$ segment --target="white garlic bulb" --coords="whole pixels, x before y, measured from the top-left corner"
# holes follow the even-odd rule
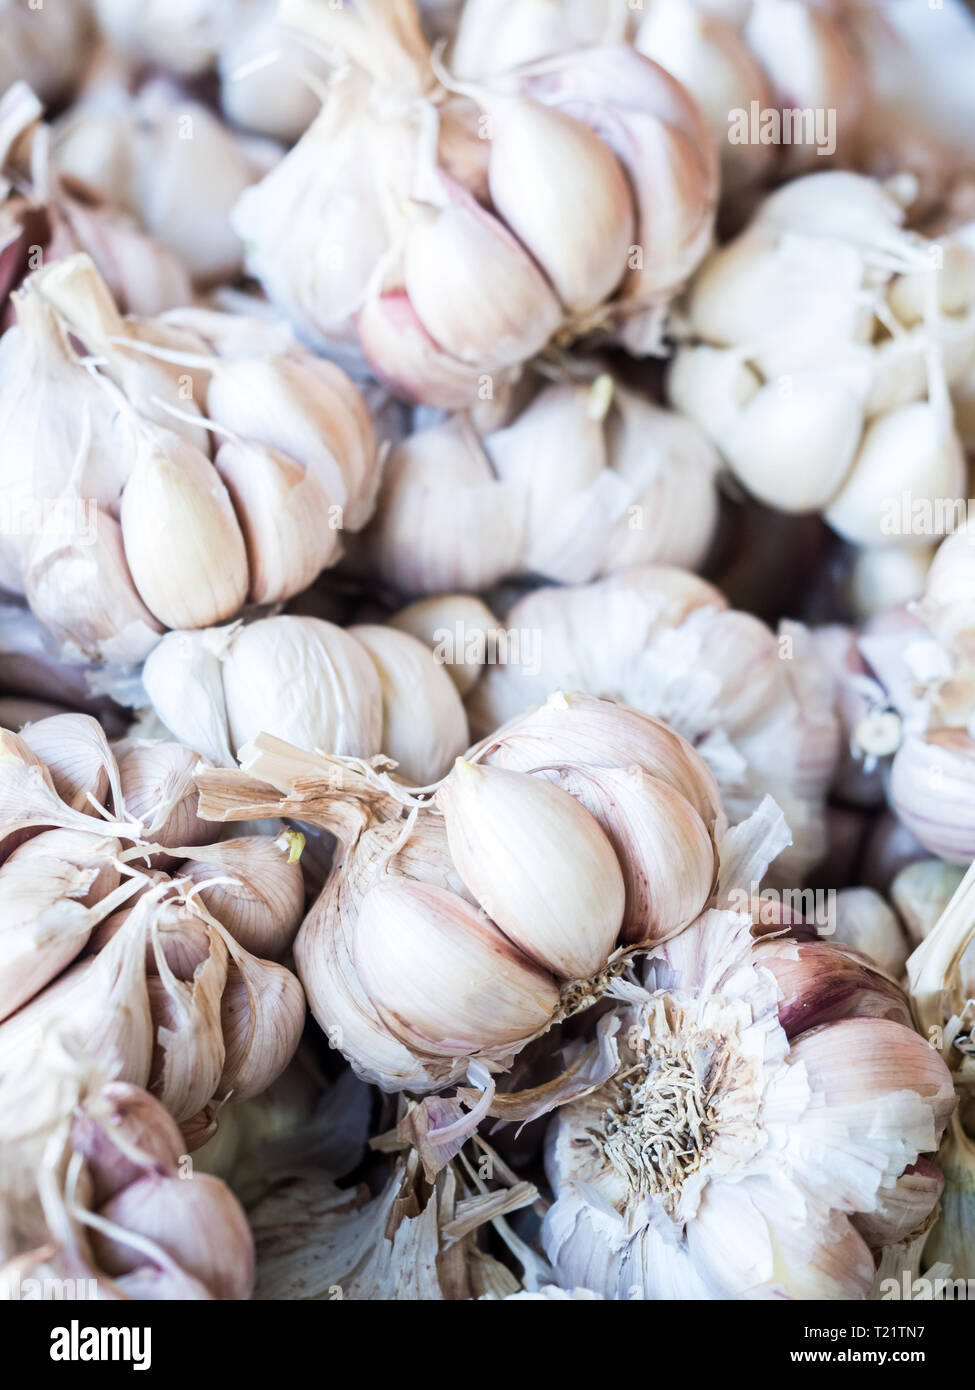
[[[454,589],[476,591],[524,571],[562,582],[579,582],[640,563],[673,563],[695,568],[707,553],[717,520],[716,456],[707,440],[690,421],[654,405],[600,373],[589,380],[566,380],[541,386],[510,421],[479,436],[468,417],[459,416],[415,432],[394,448],[386,466],[374,520],[360,540],[359,562],[373,566],[384,579],[405,593],[430,594]],[[438,515],[437,508],[450,511],[450,525]]]
[[[290,19],[314,44],[349,59],[348,67],[328,91],[321,114],[268,178],[241,196],[232,221],[248,248],[247,266],[306,337],[320,345],[356,334],[369,366],[397,392],[423,403],[458,409],[483,398],[552,340],[603,328],[643,353],[658,346],[663,307],[703,254],[710,238],[717,191],[717,156],[704,119],[684,90],[658,66],[618,43],[558,55],[551,73],[520,69],[495,87],[461,87],[433,61],[412,0],[395,9],[362,8],[350,17],[299,4],[289,7]],[[372,100],[378,90],[400,93],[399,104]],[[430,130],[438,136],[432,163]]]

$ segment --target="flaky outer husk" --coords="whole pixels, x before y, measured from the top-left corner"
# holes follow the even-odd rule
[[[340,1190],[326,1173],[307,1168],[258,1201],[249,1214],[257,1250],[257,1300],[441,1301],[476,1298],[490,1292],[502,1297],[520,1287],[512,1273],[480,1247],[475,1235],[480,1227],[534,1201],[539,1194],[531,1184],[522,1182],[490,1192],[469,1177],[470,1165],[449,1164],[430,1182],[424,1176],[416,1150],[397,1156],[391,1173],[377,1197],[364,1188]]]
[[[882,1226],[884,1201],[906,1168],[934,1150],[954,1103],[949,1074],[926,1043],[901,1023],[871,1016],[850,999],[850,1013],[822,1024],[814,1009],[810,1031],[787,1034],[779,1018],[780,992],[772,975],[754,960],[750,920],[745,914],[713,912],[650,955],[642,986],[616,985],[624,1004],[621,1031],[622,1074],[650,1075],[644,1056],[658,1069],[683,1056],[704,1089],[706,1144],[688,1134],[684,1174],[672,1182],[658,1160],[643,1169],[639,1151],[611,1138],[631,1131],[614,1119],[626,1093],[607,1087],[558,1112],[548,1135],[547,1171],[557,1199],[544,1220],[543,1243],[563,1287],[585,1286],[609,1298],[795,1299],[868,1298],[874,1279],[874,1254],[850,1218],[873,1211]],[[937,1205],[938,1185],[932,1182],[920,1211]],[[658,1141],[666,1152],[668,1130],[651,1127]],[[660,1098],[665,1068],[652,1093]]]

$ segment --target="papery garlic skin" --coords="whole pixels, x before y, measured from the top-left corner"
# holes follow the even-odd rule
[[[873,1254],[847,1214],[875,1211],[902,1171],[935,1146],[954,1105],[949,1074],[923,1039],[899,1022],[857,1013],[804,1033],[801,1022],[787,1036],[778,1017],[780,991],[751,944],[747,919],[713,912],[650,956],[642,1002],[622,1012],[621,1079],[560,1111],[550,1134],[546,1168],[557,1198],[545,1219],[542,1239],[563,1286],[584,1286],[607,1297],[794,1298],[865,1298],[875,1276]],[[655,1099],[668,1075],[677,1083],[666,1106]],[[702,1098],[692,1120],[681,1082]],[[919,1201],[929,1211],[937,1201],[937,1186],[930,1184]],[[851,1162],[866,1151],[872,1156],[867,1166]]]

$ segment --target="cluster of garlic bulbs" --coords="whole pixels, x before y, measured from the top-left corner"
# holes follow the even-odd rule
[[[912,1029],[907,998],[856,952],[792,932],[755,939],[747,913],[711,912],[653,952],[619,1009],[619,1070],[606,1084],[557,1112],[547,1144],[547,1171],[556,1199],[545,1218],[542,1243],[563,1287],[582,1285],[609,1298],[749,1298],[849,1299],[869,1296],[878,1254],[929,1227],[943,1181],[933,1159],[954,1105],[951,1075],[935,1049]]]
[[[384,762],[310,754],[263,734],[240,752],[242,771],[200,773],[201,812],[217,820],[289,815],[332,832],[343,852],[294,942],[296,965],[314,1015],[334,1047],[345,1054],[358,1074],[387,1090],[429,1091],[472,1072],[488,1086],[490,1070],[504,1069],[525,1045],[602,992],[629,948],[666,938],[693,922],[713,898],[726,819],[712,774],[690,745],[661,722],[609,701],[574,693],[554,696],[541,707],[512,721],[454,766],[429,798],[409,794],[381,771]]]
[[[951,255],[902,228],[903,210],[889,189],[863,176],[835,171],[800,177],[765,198],[745,231],[714,254],[696,276],[685,303],[686,337],[670,365],[668,382],[671,401],[710,434],[736,478],[762,503],[787,512],[818,512],[842,538],[859,546],[924,546],[951,528],[946,508],[963,502],[968,474],[954,423],[948,388],[966,377],[975,352],[974,258],[960,247]],[[924,525],[909,519],[925,511]]]
[[[455,82],[431,56],[413,0],[360,0],[354,11],[303,0],[283,4],[283,18],[348,60],[330,84],[321,113],[280,165],[238,202],[233,222],[248,248],[247,266],[304,337],[319,345],[357,339],[371,369],[408,400],[459,409],[492,396],[515,370],[549,345],[606,328],[638,353],[658,349],[662,311],[709,245],[717,189],[717,158],[704,120],[690,96],[660,68],[624,45],[581,49],[478,87]]]
[[[778,635],[752,615],[732,609],[716,588],[686,571],[660,566],[634,568],[587,585],[540,588],[517,600],[498,621],[489,615],[479,625],[465,597],[409,606],[395,620],[424,636],[435,650],[463,656],[466,642],[482,662],[471,670],[466,703],[474,736],[483,736],[539,702],[553,689],[576,689],[611,698],[662,720],[691,742],[713,772],[732,823],[745,818],[770,794],[785,812],[794,841],[775,869],[800,881],[825,852],[824,801],[840,754],[833,686],[819,664],[808,633],[798,624],[784,624]]]
[[[120,1079],[151,1090],[182,1128],[187,1147],[201,1145],[214,1129],[216,1104],[232,1093],[238,1101],[262,1092],[287,1064],[297,1047],[306,1012],[302,990],[292,971],[275,962],[289,950],[305,903],[298,835],[250,836],[216,843],[221,827],[201,820],[196,810],[199,755],[180,744],[130,740],[110,748],[98,723],[88,715],[66,714],[31,723],[19,734],[2,732],[0,900],[4,918],[0,979],[0,1079],[16,1074],[52,1031]]]
[[[111,1081],[91,1061],[62,1049],[59,1055],[38,1057],[40,1076],[0,1077],[0,1100],[9,1147],[0,1190],[0,1290],[11,1300],[38,1298],[41,1288],[71,1288],[75,1297],[105,1300],[204,1300],[249,1298],[254,1279],[254,1247],[244,1210],[221,1179],[192,1171],[181,1132],[160,1102],[144,1090],[125,1082]],[[33,1163],[29,1182],[23,1165]]]
[[[300,591],[340,555],[342,530],[361,527],[370,513],[379,476],[372,423],[360,392],[339,368],[243,319],[187,310],[175,320],[125,321],[88,256],[68,257],[32,274],[15,297],[18,323],[0,340],[0,583],[24,598],[71,659],[125,665],[141,663],[166,629],[199,629],[235,617],[245,604],[272,604]]]
[[[51,129],[42,121],[43,107],[32,90],[21,80],[0,93],[0,231],[4,257],[0,270],[0,327],[6,327],[11,315],[7,297],[27,273],[50,261],[81,251],[91,255],[120,305],[135,313],[154,314],[187,302],[193,294],[189,274],[174,252],[139,226],[129,213],[56,164],[50,155]]]
[[[458,414],[414,432],[393,448],[385,464],[376,511],[357,548],[357,560],[371,573],[407,595],[482,590],[512,575],[535,574],[559,582],[582,582],[638,564],[674,564],[696,569],[708,551],[717,519],[717,453],[698,427],[618,384],[608,372],[589,377],[536,384],[526,400],[519,389],[517,408],[477,428],[470,415]]]

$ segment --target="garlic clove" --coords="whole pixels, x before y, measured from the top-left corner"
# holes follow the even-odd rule
[[[903,978],[907,957],[910,952],[910,944],[896,915],[876,890],[866,887],[854,887],[840,890],[836,895],[834,911],[831,915],[832,940],[840,945],[846,945],[866,955],[896,980]]]
[[[938,1157],[944,1176],[944,1187],[941,1199],[941,1215],[924,1246],[924,1265],[939,1263],[949,1265],[952,1278],[969,1279],[975,1277],[975,1260],[973,1256],[975,1237],[975,1143],[965,1131],[957,1114],[952,1120]]]
[[[933,1162],[923,1157],[907,1167],[897,1180],[892,1190],[883,1189],[878,1195],[878,1203],[874,1210],[857,1214],[853,1219],[853,1223],[870,1246],[874,1249],[904,1241],[921,1228],[936,1206],[941,1196],[946,1181],[941,1171]]]
[[[899,871],[890,886],[890,898],[905,925],[911,944],[915,947],[927,936],[949,904],[964,876],[964,869],[946,863],[939,859],[928,859],[907,865]]]
[[[543,705],[513,719],[486,742],[488,760],[502,767],[523,771],[556,763],[598,767],[637,768],[671,786],[688,800],[712,835],[719,839],[727,825],[717,784],[707,765],[687,741],[661,721],[629,707],[580,692],[552,695]]]
[[[435,656],[416,638],[391,628],[377,625],[353,625],[347,632],[364,646],[375,667],[382,691],[383,727],[381,750],[397,762],[397,776],[411,785],[423,787],[447,774],[453,761],[470,744],[466,711],[454,684]]]
[[[99,1206],[151,1170],[172,1172],[178,1165],[185,1148],[178,1127],[160,1102],[143,1090],[123,1082],[113,1082],[103,1088],[80,1107],[72,1119],[71,1144],[74,1151],[83,1155],[92,1181],[92,1202]]]
[[[475,597],[459,593],[442,595],[417,601],[400,610],[389,619],[389,626],[408,633],[424,642],[431,650],[453,680],[459,694],[464,697],[472,690],[489,655],[490,644],[497,641],[498,622],[484,603]]]
[[[91,802],[105,804],[111,781],[118,781],[114,774],[114,760],[101,726],[92,716],[79,713],[66,713],[47,717],[26,726],[21,736],[25,744],[44,762],[58,796],[73,809],[97,814]]]
[[[220,834],[219,823],[202,820],[196,813],[198,796],[194,775],[201,762],[195,751],[178,743],[126,740],[115,748],[126,815],[143,822],[145,839],[169,848],[212,843]],[[158,867],[171,860],[171,856],[152,856],[160,861]]]
[[[245,950],[265,959],[280,959],[289,948],[299,925],[304,904],[304,885],[300,863],[294,852],[294,836],[288,833],[275,840],[264,834],[219,842],[179,866],[178,875],[199,886],[195,894]],[[211,880],[225,880],[207,886]]]
[[[599,136],[563,111],[518,98],[490,98],[486,107],[490,130],[489,187],[493,206],[546,274],[567,311],[583,314],[608,298],[622,278],[634,236],[634,212],[627,181],[619,162]]]
[[[938,1052],[914,1031],[888,1019],[854,1018],[830,1023],[806,1033],[794,1041],[789,1062],[803,1065],[813,1092],[821,1097],[821,1105],[804,1113],[795,1124],[789,1142],[789,1157],[807,1189],[833,1206],[862,1212],[873,1208],[878,1181],[878,1166],[882,1164],[881,1185],[892,1186],[907,1165],[915,1162],[920,1154],[933,1152],[956,1103],[951,1077]],[[872,1156],[867,1165],[853,1162],[839,1170],[828,1158],[835,1150],[835,1131],[846,1132],[848,1148],[862,1143]]]
[[[442,349],[427,330],[406,293],[394,292],[368,299],[357,316],[357,326],[364,355],[375,374],[399,398],[450,410],[468,409],[485,390],[493,392],[496,383],[483,365],[465,363]]]
[[[501,482],[515,494],[524,497],[527,516],[523,560],[512,568],[524,568],[562,582],[581,582],[594,576],[604,552],[606,527],[620,512],[615,476],[606,472],[607,454],[603,421],[608,404],[601,397],[612,390],[612,379],[601,376],[593,385],[565,382],[545,386],[513,423],[489,435],[484,443],[485,452]]]
[[[305,995],[297,977],[283,966],[251,956],[248,952],[230,945],[230,961],[226,986],[221,1001],[220,1016],[226,1053],[223,1070],[215,1094],[232,1096],[237,1101],[244,1101],[264,1092],[289,1063],[297,1050],[306,1016]]]
[[[286,455],[304,466],[310,480],[314,480],[330,503],[341,509],[337,516],[341,525],[350,530],[359,530],[371,513],[378,481],[375,440],[372,423],[362,395],[340,368],[307,352],[294,350],[285,354],[222,360],[213,374],[207,392],[207,409],[211,419],[240,436]]]
[[[522,567],[525,524],[525,501],[518,491],[498,480],[474,432],[463,416],[413,433],[392,449],[386,464],[375,517],[363,538],[364,557],[382,578],[404,593],[427,594],[452,589],[481,591]],[[432,519],[431,500],[450,510],[449,525]]]
[[[488,372],[518,364],[541,350],[559,327],[563,315],[558,300],[542,272],[502,222],[477,205],[463,189],[447,185],[445,205],[438,209],[422,207],[415,211],[403,257],[403,283],[410,302],[422,326],[438,347],[458,360]]]
[[[324,492],[303,466],[281,452],[256,443],[227,440],[218,449],[214,465],[229,494],[244,538],[249,572],[248,600],[257,605],[289,598],[307,588],[324,569],[337,561],[341,548],[338,518],[341,508],[333,508]]]
[[[972,783],[975,778],[975,741],[962,729],[940,728],[923,735],[910,734],[905,738],[895,756],[891,767],[889,793],[891,806],[908,830],[928,851],[953,864],[968,865],[975,856],[975,802],[972,797]]]
[[[562,767],[558,769],[559,783],[594,817],[608,837],[623,873],[627,899],[620,939],[630,944],[661,939],[683,929],[704,910],[713,888],[716,869],[714,844],[701,818],[682,794],[658,779],[644,775],[640,769]]]
[[[939,545],[925,581],[923,598],[918,610],[935,633],[967,656],[975,652],[975,606],[971,597],[975,591],[975,528],[971,528],[966,519]]]
[[[794,514],[820,510],[833,498],[853,464],[861,437],[863,414],[858,397],[841,375],[825,371],[805,370],[791,378],[786,392],[778,381],[766,383],[751,396],[723,443],[723,449],[736,476],[760,502]],[[828,516],[839,515],[831,509]]]
[[[319,748],[344,755],[370,757],[380,749],[382,728],[382,689],[373,662],[361,644],[340,628],[323,620],[289,615],[260,619],[235,634],[223,664],[223,682],[231,744],[237,750],[263,731],[306,749]]]
[[[40,535],[27,556],[23,590],[31,608],[61,645],[63,652],[120,665],[140,664],[158,640],[163,629],[137,593],[125,555],[122,530],[115,518],[100,509],[88,518],[90,524],[75,534]]]
[[[142,683],[155,712],[165,727],[182,743],[200,750],[202,755],[216,766],[235,766],[235,760],[229,742],[226,703],[223,686],[222,656],[231,640],[235,627],[169,632],[150,653],[142,669]]]
[[[890,521],[902,517],[904,497],[914,509],[927,503],[934,518],[935,534],[939,534],[938,515],[946,515],[945,502],[963,510],[967,474],[965,460],[957,435],[933,403],[915,402],[886,413],[868,424],[845,482],[824,512],[827,522],[845,539],[861,545],[892,544],[915,546],[930,544],[930,530],[903,533],[902,526],[891,528]]]
[[[187,911],[164,904],[151,926],[146,945],[155,968],[145,981],[154,1031],[153,1057],[147,1085],[178,1123],[189,1119],[217,1094],[225,1062],[226,1047],[221,1024],[221,1000],[228,977],[227,950],[216,932],[206,932],[203,953],[198,952],[196,940],[182,941],[182,918],[188,917],[191,932],[196,923]]]
[[[389,1029],[410,1047],[429,1055],[452,1057],[515,1044],[546,1026],[558,1008],[559,992],[554,981],[463,899],[435,885],[397,881],[374,886],[362,899],[355,926],[354,951],[356,969],[369,996]]]
[[[442,784],[434,800],[444,816],[451,856],[463,881],[485,912],[524,953],[562,979],[586,979],[602,969],[615,945],[624,917],[625,883],[613,846],[594,818],[567,792],[541,779],[505,769],[474,764],[458,759],[449,777]]]
[[[169,1175],[150,1175],[140,1178],[107,1201],[97,1213],[121,1229],[114,1237],[95,1230],[90,1238],[100,1266],[113,1275],[125,1275],[151,1262],[144,1252],[124,1242],[125,1231],[154,1242],[190,1275],[204,1285],[215,1299],[247,1299],[255,1280],[253,1243],[243,1210],[227,1186],[219,1179],[201,1172],[188,1181]]]
[[[120,517],[126,558],[138,593],[154,617],[171,629],[211,626],[233,615],[246,601],[248,585],[247,557],[244,541],[226,491],[209,459],[169,431],[139,432],[134,464],[121,496]]]
[[[668,396],[673,405],[703,430],[711,440],[720,443],[739,420],[742,409],[761,386],[760,378],[735,350],[702,345],[680,345],[671,361],[667,377]]]
[[[773,974],[782,996],[778,1008],[779,1022],[791,1040],[820,1025],[851,1017],[887,1018],[910,1028],[912,1024],[909,1006],[901,990],[871,967],[867,958],[823,941],[797,942],[782,938],[762,942],[755,949],[755,959]]]

